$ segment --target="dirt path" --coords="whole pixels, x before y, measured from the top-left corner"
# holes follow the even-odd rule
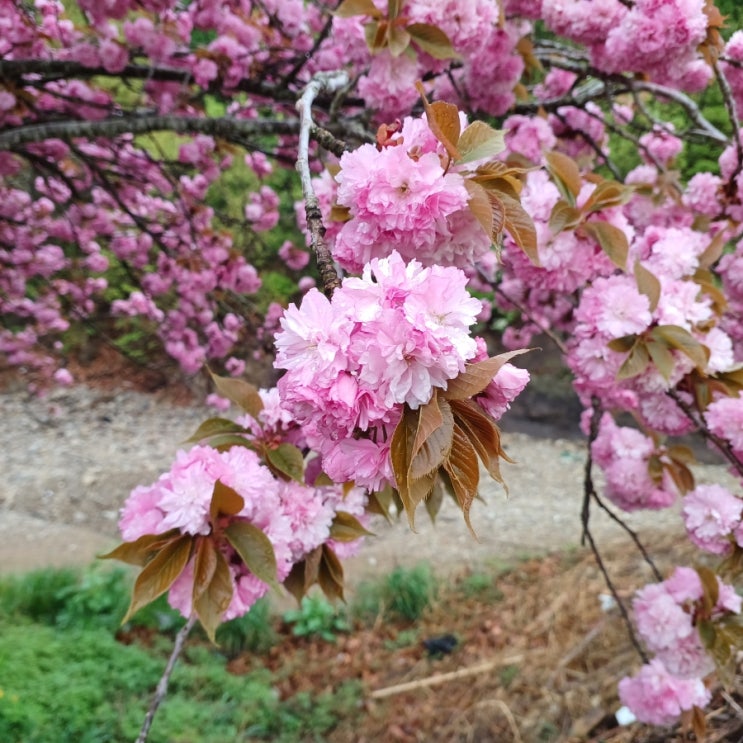
[[[0,464],[3,474],[0,489],[0,572],[16,572],[39,567],[87,564],[117,541],[117,512],[132,487],[153,481],[168,466],[181,441],[187,438],[210,412],[199,406],[179,407],[156,396],[128,391],[104,394],[82,387],[56,392],[44,400],[31,399],[24,393],[2,393],[3,424],[0,428]],[[370,540],[360,556],[347,566],[351,581],[386,567],[428,561],[441,573],[471,565],[510,561],[515,558],[576,546],[580,540],[579,515],[582,489],[583,443],[561,438],[550,439],[505,432],[505,449],[519,464],[503,466],[510,493],[507,499],[501,487],[488,483],[483,489],[484,502],[474,505],[471,519],[481,541],[474,542],[454,504],[446,503],[435,528],[421,511],[417,534],[412,534],[404,522],[389,528],[383,521],[375,526],[378,537]],[[681,530],[677,510],[633,515],[627,521],[641,532],[654,529]],[[605,516],[595,515],[595,532],[601,540],[610,540],[621,533]],[[696,469],[701,481],[729,481],[723,467],[706,465]]]

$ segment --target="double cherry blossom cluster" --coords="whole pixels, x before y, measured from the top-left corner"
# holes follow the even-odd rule
[[[623,679],[619,685],[620,699],[641,719],[652,724],[667,725],[677,720],[682,711],[707,705],[711,696],[702,679],[714,670],[714,664],[704,647],[700,635],[700,625],[706,622],[713,625],[741,612],[741,598],[732,586],[724,583],[715,576],[717,597],[712,606],[705,606],[705,588],[698,572],[690,568],[678,567],[668,579],[660,583],[649,585],[637,592],[633,605],[638,630],[648,648],[656,657],[633,677]]]

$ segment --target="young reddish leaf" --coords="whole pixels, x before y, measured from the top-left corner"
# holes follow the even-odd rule
[[[322,557],[322,545],[313,550],[301,561],[294,564],[289,574],[285,579],[283,585],[296,600],[299,604],[311,586],[317,583],[320,564]]]
[[[448,474],[459,504],[462,509],[465,521],[472,534],[477,538],[470,521],[469,513],[471,505],[478,493],[479,477],[479,468],[477,455],[465,432],[457,424],[454,427],[452,448],[449,457],[443,467]]]
[[[505,486],[500,470],[500,458],[512,463],[512,461],[503,450],[501,444],[500,432],[494,420],[472,400],[452,401],[451,402],[456,423],[467,436],[485,467],[493,479]]]
[[[228,399],[254,418],[257,418],[263,407],[263,402],[256,387],[242,379],[218,376],[209,370],[209,373],[215,385],[218,394]]]
[[[219,551],[214,550],[214,568],[211,579],[202,592],[193,601],[193,607],[209,639],[216,644],[216,630],[222,622],[224,614],[231,602],[234,591],[234,587],[229,567],[224,557]]]
[[[122,624],[126,623],[138,610],[156,599],[168,590],[185,568],[190,558],[193,544],[193,537],[189,535],[182,535],[168,543],[148,562],[139,575],[136,580],[130,605],[124,618]]]
[[[577,163],[570,157],[554,150],[547,153],[546,157],[548,169],[559,188],[573,205],[574,205],[582,187],[582,180]]]
[[[330,528],[330,538],[340,542],[351,542],[365,536],[375,536],[374,534],[363,527],[356,517],[344,511],[337,511]]]
[[[614,339],[607,343],[607,347],[615,352],[624,353],[629,352],[633,347],[637,341],[638,337],[635,333],[629,335]]]
[[[370,16],[376,19],[381,19],[383,16],[380,10],[374,4],[371,0],[343,0],[339,7],[335,10],[333,14],[341,18],[347,18],[358,15]]]
[[[450,406],[444,399],[440,400],[435,392],[430,402],[418,409],[418,420],[411,452],[411,456],[408,474],[409,480],[425,477],[439,468],[448,454],[451,446],[452,429],[454,422]]]
[[[416,82],[416,88],[421,96],[429,128],[436,138],[444,147],[448,154],[456,162],[460,156],[457,146],[461,129],[458,108],[453,104],[438,101],[431,104],[427,100],[422,83]]]
[[[424,504],[427,512],[432,523],[434,523],[442,505],[445,492],[444,485],[440,476],[437,477],[432,490],[428,498],[425,499]]]
[[[500,354],[481,361],[466,365],[465,370],[456,377],[448,381],[446,390],[441,390],[438,394],[446,400],[464,400],[480,393],[488,386],[502,366],[518,355],[525,353],[533,349],[519,349]]]
[[[217,560],[216,556],[218,551],[215,546],[213,538],[209,537],[199,536],[195,538],[194,561],[194,581],[192,593],[192,599],[194,602],[207,590],[216,570]]]
[[[493,128],[484,122],[480,121],[474,121],[466,127],[459,138],[457,145],[460,152],[459,165],[483,159],[490,159],[501,153],[505,148],[504,132]]]
[[[198,442],[219,434],[230,434],[245,433],[246,429],[233,421],[224,418],[214,417],[203,422],[192,436],[187,439],[184,443]]]
[[[694,477],[690,469],[684,464],[673,460],[671,463],[666,463],[665,468],[673,480],[680,493],[685,494],[694,489],[695,485]]]
[[[294,445],[287,443],[281,443],[276,449],[267,449],[266,456],[267,460],[272,470],[300,483],[304,483],[304,459],[301,451]]]
[[[438,27],[429,24],[419,23],[415,23],[406,26],[406,30],[412,38],[414,42],[420,49],[436,59],[458,59],[459,56],[454,49],[446,33]]]
[[[699,268],[695,273],[693,277],[694,281],[698,284],[703,293],[707,295],[712,301],[714,311],[720,315],[726,310],[728,303],[726,296],[718,287],[717,283],[717,279],[709,270]]]
[[[634,264],[634,272],[638,288],[641,293],[648,297],[650,304],[649,311],[654,312],[657,307],[661,292],[661,285],[658,278],[638,261]]]
[[[707,613],[711,614],[719,599],[719,582],[715,573],[709,568],[702,566],[697,566],[695,569],[700,579],[703,589],[703,604]]]
[[[574,230],[580,223],[582,216],[579,210],[560,199],[555,205],[550,215],[549,226],[553,234],[557,234],[565,230]]]
[[[125,542],[119,545],[112,551],[103,555],[99,555],[97,559],[116,559],[125,563],[142,567],[148,563],[168,542],[178,538],[180,531],[176,528],[159,535],[144,535],[133,542]]]
[[[256,577],[276,590],[280,590],[277,580],[277,566],[275,554],[271,541],[261,529],[247,522],[241,521],[232,523],[225,529],[225,536],[247,567]]]
[[[631,378],[644,372],[650,362],[650,355],[644,343],[638,342],[632,349],[618,371],[616,377],[619,380]]]
[[[623,205],[628,202],[634,192],[633,188],[611,180],[602,180],[596,187],[587,200],[582,209],[586,215],[604,209]]]
[[[388,46],[390,53],[393,57],[398,57],[407,49],[410,44],[411,38],[410,34],[401,26],[396,24],[392,24],[388,26]]]
[[[505,228],[518,246],[527,256],[535,266],[540,266],[536,232],[532,219],[518,201],[502,194],[499,197],[505,207]]]
[[[379,52],[384,48],[386,41],[388,24],[386,20],[378,21],[373,21],[365,24],[364,29],[365,38],[368,47],[372,54]]]
[[[693,451],[690,447],[683,445],[677,444],[667,448],[667,455],[672,459],[685,464],[694,464],[697,462],[696,457]]]
[[[366,512],[383,516],[389,524],[392,522],[391,515],[391,507],[393,503],[393,487],[387,486],[379,491],[370,492],[368,496],[368,500],[366,508]]]
[[[331,208],[329,217],[330,221],[335,222],[344,223],[351,220],[353,218],[349,207],[334,204]]]
[[[710,355],[710,351],[698,341],[685,329],[679,326],[673,325],[661,325],[652,329],[651,334],[654,339],[665,341],[669,347],[677,349],[688,357],[701,370],[705,370]]]
[[[488,194],[484,188],[470,179],[465,179],[464,183],[469,195],[468,208],[472,214],[478,221],[487,235],[492,236],[494,232],[494,219],[493,208]]]
[[[653,363],[665,380],[670,380],[675,364],[675,360],[666,343],[655,340],[650,340],[645,344]]]
[[[388,10],[387,17],[390,21],[394,21],[399,15],[401,7],[400,8],[401,4],[400,0],[389,0],[388,5]]]
[[[593,221],[584,223],[580,229],[584,234],[596,241],[617,267],[624,269],[626,265],[629,248],[629,244],[625,233],[620,229],[613,225],[606,222]]]
[[[233,516],[240,512],[245,506],[244,499],[232,488],[217,480],[215,484],[210,504],[210,517],[212,524],[216,523],[219,516]]]
[[[340,599],[341,601],[345,601],[344,594],[344,575],[342,565],[335,553],[326,543],[322,547],[322,555],[319,567],[318,576],[318,582],[325,595],[332,600]]]
[[[718,261],[722,254],[726,243],[727,230],[720,230],[713,238],[707,247],[699,257],[699,264],[701,268],[708,269]]]

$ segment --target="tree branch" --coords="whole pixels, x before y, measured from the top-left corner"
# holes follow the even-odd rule
[[[309,142],[312,123],[312,103],[322,91],[332,93],[339,90],[348,84],[348,75],[344,72],[330,72],[328,73],[318,73],[307,86],[296,105],[300,120],[300,133],[296,168],[300,175],[304,199],[307,224],[311,240],[311,246],[315,254],[325,294],[330,297],[335,289],[340,287],[341,283],[331,255],[324,238],[325,231],[318,199],[314,191],[309,162]]]

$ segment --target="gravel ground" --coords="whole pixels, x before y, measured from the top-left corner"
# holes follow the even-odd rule
[[[0,489],[0,572],[15,572],[39,567],[84,564],[116,543],[118,510],[134,485],[152,482],[168,466],[179,446],[211,412],[200,406],[177,406],[156,395],[125,391],[106,394],[84,387],[56,391],[41,401],[18,391],[1,394],[5,424],[0,430],[0,461],[4,475]],[[511,495],[489,481],[482,490],[484,501],[473,506],[471,519],[480,541],[473,540],[454,504],[446,503],[434,528],[421,509],[415,534],[402,522],[389,527],[382,520],[373,527],[379,536],[369,540],[361,555],[347,565],[350,581],[391,566],[428,561],[441,573],[472,565],[507,562],[516,558],[579,545],[584,450],[580,440],[538,437],[519,433],[504,433],[504,447],[517,464],[502,467]],[[681,531],[677,508],[663,512],[630,515],[627,522],[641,533]],[[622,532],[602,514],[595,514],[594,533],[601,541],[614,540]],[[732,482],[721,465],[698,466],[696,473],[700,481]]]

